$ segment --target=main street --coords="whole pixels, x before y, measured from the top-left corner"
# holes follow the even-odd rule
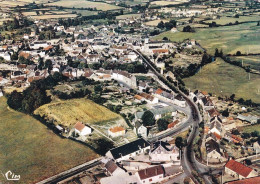
[[[211,168],[199,163],[195,158],[195,155],[193,151],[193,142],[195,138],[199,133],[199,124],[201,120],[200,114],[197,105],[191,100],[182,92],[178,89],[177,89],[179,94],[181,94],[185,99],[190,109],[190,114],[188,114],[188,120],[179,127],[173,130],[155,137],[149,141],[153,141],[157,140],[173,135],[182,131],[188,126],[192,126],[192,131],[191,131],[187,141],[187,146],[184,148],[182,156],[182,165],[185,172],[187,176],[189,176],[197,183],[199,183],[197,179],[193,176],[193,171],[196,171],[203,179],[206,184],[210,184],[212,183],[209,178],[208,173],[210,172]],[[173,91],[174,87],[176,90],[176,87],[171,84],[170,83],[163,75],[158,72],[156,68],[152,64],[152,62],[139,51],[135,50],[132,50],[141,57],[144,62],[157,77],[166,85]]]

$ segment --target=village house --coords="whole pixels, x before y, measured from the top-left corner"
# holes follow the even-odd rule
[[[115,161],[110,160],[106,162],[104,168],[105,166],[106,172],[106,174],[110,176],[115,176],[120,175],[125,173],[125,170],[118,166],[119,165],[114,162]]]
[[[225,184],[256,184],[260,183],[260,176],[258,176],[256,177],[248,178],[240,180],[233,181],[225,182]]]
[[[81,122],[77,122],[74,126],[75,132],[76,133],[81,136],[85,136],[90,134],[92,133],[92,129],[89,127],[85,125]]]
[[[165,174],[164,169],[161,164],[157,166],[151,167],[146,169],[140,170],[136,173],[137,178],[138,177],[142,184],[149,183],[147,184],[151,183],[155,183],[159,182],[163,180]]]
[[[150,144],[145,140],[142,138],[141,138],[134,141],[113,149],[109,150],[106,154],[107,157],[115,160],[118,162],[123,160],[127,160],[131,158],[129,157],[133,157],[137,155],[138,154],[147,152],[150,148]]]
[[[126,129],[120,126],[116,126],[116,127],[109,128],[108,133],[108,135],[114,138],[115,137],[121,136],[125,135],[126,131]]]
[[[221,160],[223,157],[223,153],[222,153],[219,145],[215,140],[211,139],[205,143],[206,151],[207,155],[207,159],[216,159],[220,161],[221,161]]]
[[[178,164],[180,160],[179,155],[179,149],[174,145],[170,145],[169,143],[161,141],[156,142],[151,144],[151,149],[149,153],[149,157],[152,162],[178,162]]]
[[[242,179],[249,178],[253,177],[258,176],[258,173],[254,170],[253,169],[242,164],[232,159],[228,161],[225,166],[225,174],[226,174],[230,175],[234,177],[234,179]]]
[[[153,108],[148,110],[150,111],[154,114],[155,120],[157,120],[161,118],[165,115],[170,115],[173,119],[177,114],[177,110],[172,106],[167,106],[159,105],[155,105],[157,106],[153,106]],[[143,112],[136,112],[135,117],[135,121],[141,120],[142,117],[145,111],[141,111]]]
[[[136,77],[134,75],[130,74],[127,72],[118,70],[114,70],[112,73],[112,79],[116,80],[120,83],[123,83],[123,85],[127,85],[126,86],[134,89],[138,87],[137,86]]]
[[[148,131],[146,127],[139,121],[138,120],[135,124],[133,131],[135,132],[135,134],[140,136],[144,138],[147,138],[148,134]]]

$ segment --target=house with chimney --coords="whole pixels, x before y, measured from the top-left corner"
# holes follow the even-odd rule
[[[151,148],[149,154],[150,161],[155,162],[180,162],[179,155],[179,149],[174,145],[170,145],[169,143],[162,141],[158,141],[156,142],[151,144]]]
[[[233,179],[242,179],[254,177],[258,176],[258,173],[254,170],[253,169],[242,164],[232,159],[228,161],[224,167],[225,169],[225,174],[227,174],[235,178]]]
[[[110,150],[106,153],[106,156],[111,159],[113,159],[118,162],[122,161],[123,160],[129,160],[131,156],[132,157],[136,156],[138,154],[144,153],[148,151],[150,149],[150,145],[145,139],[141,138],[126,144],[119,147],[114,148]]]
[[[115,70],[112,73],[112,79],[113,79],[124,85],[128,86],[126,87],[135,88],[133,89],[137,88],[137,86],[136,77],[133,75],[125,71]]]
[[[164,178],[165,173],[164,169],[162,165],[158,165],[153,167],[152,167],[141,170],[140,170],[135,174],[138,178],[142,184],[156,183],[162,181]]]

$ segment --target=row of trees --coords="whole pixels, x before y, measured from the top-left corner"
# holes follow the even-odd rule
[[[51,100],[49,96],[48,97],[45,90],[50,89],[55,86],[59,82],[66,79],[66,78],[56,71],[53,75],[51,75],[44,79],[32,82],[30,86],[25,90],[21,93],[16,91],[13,91],[8,97],[7,104],[12,108],[16,110],[24,112],[29,114],[33,113],[33,111],[42,105],[50,102]]]

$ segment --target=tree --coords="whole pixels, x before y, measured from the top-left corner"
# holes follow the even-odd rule
[[[183,32],[194,32],[192,28],[190,27],[192,26],[187,25],[189,26],[185,26],[183,29]]]
[[[234,101],[235,98],[235,94],[233,94],[230,96],[230,100],[233,101]]]
[[[163,21],[160,21],[157,26],[158,28],[163,29],[165,28],[165,25]]]
[[[45,61],[45,65],[44,68],[48,69],[49,74],[50,72],[51,71],[53,67],[52,62],[50,59],[48,59]]]
[[[228,117],[229,115],[228,109],[227,109],[223,111],[222,114],[224,117]]]
[[[247,165],[249,166],[250,165],[252,165],[252,164],[251,160],[247,159],[244,160],[246,164]]]
[[[110,149],[114,148],[114,146],[113,142],[112,142],[108,140],[103,138],[98,138],[100,139],[95,140],[96,145],[97,143],[97,147],[96,149],[97,153],[101,155],[105,155]]]
[[[97,93],[98,93],[102,92],[102,86],[101,85],[97,85],[94,87],[94,91]]]
[[[176,147],[177,147],[181,150],[185,145],[183,138],[178,136],[175,140],[175,143]]]
[[[36,14],[39,15],[39,11],[37,10],[36,9]]]
[[[217,47],[215,50],[215,57],[219,57],[219,51]]]
[[[142,119],[141,117],[144,126],[153,126],[155,123],[155,119],[154,115],[151,111],[147,110],[147,112],[146,110],[142,116]]]
[[[237,51],[236,54],[236,56],[241,56],[241,51]]]
[[[10,96],[8,98],[7,103],[10,107],[16,110],[20,110],[22,105],[23,96],[22,93],[20,93],[15,90],[10,94]]]
[[[166,120],[162,118],[157,121],[158,130],[161,131],[166,130],[168,127],[169,122]]]

